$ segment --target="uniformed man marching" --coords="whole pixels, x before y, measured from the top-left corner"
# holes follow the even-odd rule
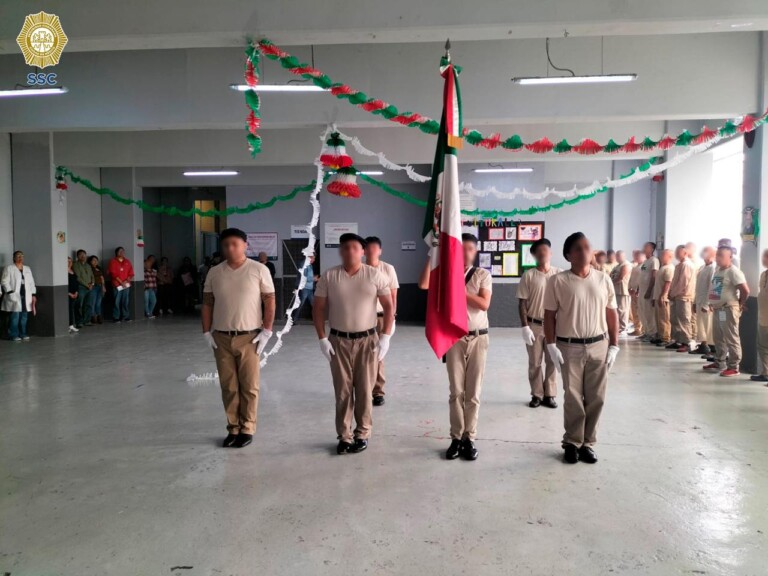
[[[562,375],[565,394],[564,409],[564,421],[565,433],[563,437],[564,461],[573,464],[580,460],[587,463],[597,463],[597,457],[592,448],[596,442],[598,425],[604,403],[607,384],[607,376],[618,355],[618,316],[613,284],[607,275],[591,268],[592,249],[584,233],[578,232],[569,236],[564,242],[563,255],[571,265],[570,270],[556,274],[549,279],[544,299],[545,319],[544,327],[548,354]]]
[[[550,265],[551,253],[551,242],[547,239],[543,238],[531,244],[530,251],[536,260],[536,266],[525,271],[518,286],[517,295],[519,302],[519,314],[522,325],[522,336],[528,353],[528,375],[531,391],[530,407],[535,408],[541,405],[551,408],[556,408],[557,384],[555,367],[550,357],[545,353],[546,347],[543,324],[544,314],[544,294],[548,279],[561,271]],[[545,370],[541,369],[545,363]]]
[[[492,292],[492,278],[487,270],[474,267],[477,250],[478,239],[473,234],[463,233],[462,238],[468,320],[468,333],[449,349],[445,359],[449,378],[449,407],[451,443],[446,452],[446,459],[453,460],[461,456],[467,460],[477,460],[478,451],[474,443],[476,436],[481,391],[489,343],[487,311],[490,305]],[[419,280],[419,287],[425,290],[429,289],[430,265],[428,260]]]
[[[330,364],[336,399],[336,429],[339,442],[337,448],[337,454],[361,452],[367,448],[372,426],[372,391],[379,363],[387,355],[394,321],[390,282],[377,269],[362,263],[366,240],[356,234],[346,233],[340,237],[339,253],[343,264],[325,271],[318,280],[313,311],[313,319],[321,351]],[[381,334],[377,334],[377,301],[381,304],[383,313]],[[327,315],[330,331],[326,335],[325,320]],[[356,426],[352,428],[353,414]]]
[[[365,251],[365,256],[366,264],[379,270],[390,283],[390,291],[393,308],[393,316],[396,316],[397,308],[397,293],[399,288],[399,284],[396,272],[394,266],[383,261],[380,258],[382,250],[381,240],[378,237],[370,236],[365,239],[366,244]],[[378,364],[376,381],[373,388],[373,406],[382,406],[385,402],[385,397],[384,386],[386,381],[384,371],[384,364],[381,360]],[[377,300],[377,331],[381,333],[383,326],[383,318],[384,314],[382,305]],[[393,334],[395,325],[393,321]]]

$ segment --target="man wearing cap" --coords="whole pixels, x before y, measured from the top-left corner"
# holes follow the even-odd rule
[[[354,233],[344,233],[340,238],[339,252],[343,264],[324,271],[316,285],[313,319],[321,351],[330,364],[336,399],[336,428],[338,439],[337,454],[360,453],[367,448],[372,426],[372,392],[379,362],[383,360],[388,352],[394,320],[390,281],[378,270],[362,262],[366,240]],[[377,335],[377,301],[381,304],[383,313],[381,333]],[[325,324],[326,314],[330,328],[327,335]],[[353,432],[352,426],[353,414],[356,426]]]
[[[518,286],[517,293],[519,304],[519,314],[522,325],[522,336],[528,353],[528,375],[531,391],[530,407],[535,408],[541,405],[551,408],[558,407],[555,399],[557,392],[556,369],[549,356],[545,354],[546,344],[544,338],[543,320],[544,316],[544,294],[548,279],[561,271],[550,265],[551,253],[551,244],[548,239],[543,238],[531,244],[530,251],[536,261],[536,266],[525,271]],[[542,362],[547,366],[542,372]]]
[[[228,435],[223,442],[224,447],[243,448],[251,443],[256,427],[259,395],[260,355],[271,337],[275,311],[275,293],[271,274],[265,265],[247,258],[247,234],[241,230],[231,227],[221,232],[220,241],[223,262],[211,268],[207,274],[203,291],[202,324],[204,339],[214,351],[226,414]],[[262,319],[262,302],[264,310]]]
[[[365,252],[365,258],[366,264],[375,268],[390,282],[390,291],[393,309],[393,317],[396,317],[397,307],[397,293],[399,288],[399,284],[395,267],[379,259],[382,251],[381,240],[375,236],[370,236],[364,239],[366,243]],[[377,371],[377,375],[373,390],[373,406],[382,406],[385,402],[385,396],[384,387],[385,383],[384,366],[383,361],[379,361]],[[377,300],[377,332],[381,333],[383,326],[383,318],[384,314],[382,305]],[[393,320],[393,326],[392,333],[394,333],[395,325]]]
[[[611,271],[610,276],[613,283],[617,302],[617,307],[619,318],[619,331],[622,338],[627,336],[627,330],[629,322],[629,316],[631,304],[631,299],[629,291],[629,282],[632,269],[631,264],[627,261],[623,250],[619,250],[616,254],[616,264]]]
[[[465,459],[472,461],[477,459],[479,453],[474,443],[476,436],[481,391],[489,343],[487,311],[490,305],[492,293],[492,278],[488,271],[474,266],[477,250],[478,239],[472,234],[463,233],[462,240],[468,320],[468,334],[460,339],[449,349],[444,360],[447,365],[449,380],[449,410],[451,443],[446,452],[446,460],[453,460],[461,456]],[[431,267],[428,259],[419,280],[419,287],[425,290],[429,289],[430,272]]]
[[[565,239],[563,256],[571,265],[570,270],[556,274],[549,279],[544,299],[545,319],[544,327],[548,353],[558,371],[562,372],[565,395],[564,408],[564,421],[565,433],[563,439],[564,461],[573,465],[580,460],[587,463],[597,463],[597,457],[591,446],[595,445],[599,420],[604,404],[608,373],[613,365],[619,352],[617,307],[613,284],[608,276],[591,268],[592,249],[588,240],[583,233],[577,232]]]
[[[642,265],[645,261],[645,256],[641,250],[633,250],[633,265],[629,281],[629,290],[631,298],[631,318],[634,328],[630,336],[644,337],[644,327],[640,312],[639,303],[640,281],[641,269]]]
[[[656,338],[657,326],[653,295],[656,279],[657,272],[660,266],[659,259],[655,257],[656,244],[652,242],[646,242],[643,247],[643,252],[645,256],[645,261],[641,264],[641,268],[639,286],[639,303],[640,313],[644,328],[644,341],[650,341]]]

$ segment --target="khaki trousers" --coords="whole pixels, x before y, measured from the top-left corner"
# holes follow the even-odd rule
[[[381,396],[385,396],[384,387],[386,381],[385,377],[383,361],[378,361],[376,377],[372,393],[373,397]],[[383,328],[383,317],[377,317],[377,333],[380,334]]]
[[[631,304],[631,297],[628,295],[616,295],[619,320],[619,332],[626,332],[629,320]]]
[[[655,304],[656,316],[656,331],[658,338],[665,342],[671,340],[671,332],[670,303],[669,301],[664,304],[659,304],[658,299]]]
[[[713,311],[702,312],[700,307],[696,312],[695,316],[696,322],[696,337],[699,342],[710,344],[714,344],[713,333]]]
[[[451,438],[459,440],[464,438],[475,439],[480,403],[480,396],[485,368],[489,341],[489,335],[466,336],[459,340],[446,354],[446,361],[449,379],[449,399],[450,433]]]
[[[739,323],[741,312],[738,304],[728,304],[713,311],[713,328],[716,351],[716,359],[718,366],[722,369],[728,368],[738,370],[742,356],[742,352],[739,334]]]
[[[376,379],[378,336],[372,335],[356,339],[342,338],[332,335],[328,338],[335,353],[332,357],[330,364],[336,398],[336,415],[335,422],[338,439],[349,442],[355,439],[370,439],[372,424],[372,392],[373,384]],[[352,426],[353,414],[356,425],[353,433]]]
[[[256,345],[251,342],[256,334],[247,334],[233,336],[213,331],[213,337],[217,347],[214,351],[219,377],[223,402],[227,419],[227,431],[232,434],[254,434],[256,427],[260,377],[260,359],[256,351]]]
[[[687,344],[693,340],[692,325],[692,306],[690,300],[676,299],[671,303],[672,309],[672,337],[674,341],[683,344]]]
[[[638,298],[640,314],[644,328],[644,333],[649,336],[656,335],[657,331],[656,312],[652,299],[646,299],[641,294]]]
[[[528,375],[531,391],[531,395],[543,400],[543,397],[557,397],[557,390],[556,369],[550,357],[546,352],[546,343],[544,337],[544,333],[543,326],[534,323],[530,323],[530,327],[535,337],[534,343],[530,346],[526,346],[528,357]],[[542,363],[545,363],[545,371],[542,370]]]
[[[563,444],[572,444],[578,447],[595,445],[599,421],[604,403],[607,385],[607,368],[606,359],[608,348],[608,339],[602,341],[587,345],[573,344],[558,342],[557,345],[563,356],[562,372],[564,391],[564,421],[565,433],[563,437]]]
[[[758,325],[758,353],[760,362],[761,374],[768,377],[768,326],[764,326]]]
[[[644,324],[640,314],[639,305],[639,300],[638,296],[634,295],[631,298],[631,318],[634,325],[634,330],[639,334],[644,334]]]

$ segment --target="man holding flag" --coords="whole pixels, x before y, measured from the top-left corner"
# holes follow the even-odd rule
[[[444,357],[448,367],[450,386],[449,398],[452,442],[445,456],[450,460],[462,455],[469,460],[475,460],[479,454],[474,444],[479,406],[479,398],[488,346],[487,310],[491,300],[491,277],[487,270],[473,267],[477,249],[477,239],[471,235],[462,236],[456,149],[462,145],[461,101],[458,80],[458,70],[450,61],[450,44],[446,43],[446,56],[441,61],[441,74],[445,80],[443,98],[444,102],[423,233],[424,240],[430,248],[429,259],[419,281],[419,287],[428,290],[426,321],[426,336],[437,357]]]

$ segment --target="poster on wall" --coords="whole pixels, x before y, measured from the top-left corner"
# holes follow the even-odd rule
[[[257,233],[247,233],[247,250],[246,255],[250,258],[257,258],[260,252],[265,252],[270,260],[277,260],[278,254],[278,234],[269,232],[259,232]]]
[[[358,234],[358,223],[325,223],[324,232],[324,244],[326,248],[332,248],[340,246],[340,239],[341,235],[348,233]]]
[[[489,271],[494,278],[502,278],[506,279],[519,278],[525,269],[535,265],[535,261],[529,251],[531,245],[534,241],[544,237],[544,221],[529,222],[497,220],[489,224],[481,222],[479,224],[467,222],[463,223],[463,231],[473,225],[477,231],[476,235],[479,241],[476,265]]]
[[[519,253],[515,252],[503,253],[502,268],[502,274],[506,277],[516,277],[520,276],[519,269]]]
[[[309,239],[309,227],[306,225],[291,225],[291,239]]]
[[[535,242],[543,237],[543,223],[520,223],[518,231],[518,240],[522,242]]]
[[[520,246],[521,259],[522,267],[525,268],[536,267],[536,261],[530,250],[532,243],[521,243]]]

